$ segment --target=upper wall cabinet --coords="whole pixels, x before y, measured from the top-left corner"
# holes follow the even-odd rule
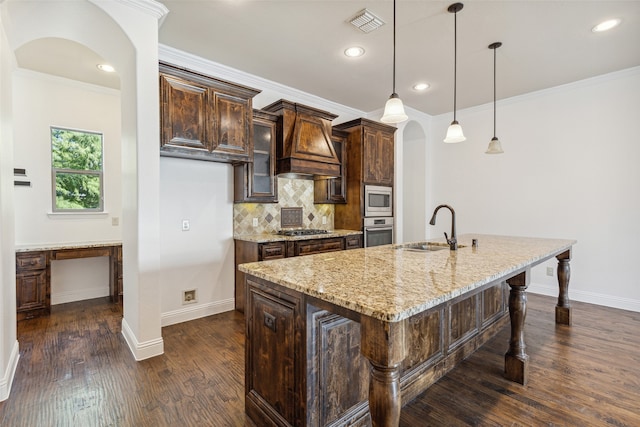
[[[278,116],[264,111],[254,110],[253,115],[253,145],[254,149],[253,162],[234,166],[234,202],[242,202],[277,203],[277,179],[275,174],[276,150],[276,132]]]
[[[217,79],[164,63],[160,63],[160,134],[161,155],[165,156],[234,163],[252,162],[253,158],[252,119],[252,98],[261,91]]]
[[[347,164],[347,141],[348,133],[333,128],[332,135],[332,142],[337,156],[341,163],[340,168],[340,176],[330,179],[316,179],[314,183],[314,203],[346,203],[346,189],[348,165]]]
[[[366,119],[358,119],[337,125],[333,127],[348,132],[348,160],[350,172],[355,171],[360,175],[356,179],[360,179],[363,184],[368,184],[388,186],[393,186],[394,178],[394,135],[396,128],[385,124]]]

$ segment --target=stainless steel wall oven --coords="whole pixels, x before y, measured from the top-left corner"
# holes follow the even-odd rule
[[[364,247],[370,247],[389,244],[393,243],[393,217],[371,217],[369,218],[364,218]]]

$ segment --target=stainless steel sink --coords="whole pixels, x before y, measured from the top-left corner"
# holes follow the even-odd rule
[[[449,244],[445,243],[433,242],[428,242],[424,243],[414,243],[398,245],[394,249],[400,249],[408,251],[425,252],[430,251],[435,251],[446,250],[450,249]],[[458,245],[458,248],[462,248],[466,247],[466,245]]]

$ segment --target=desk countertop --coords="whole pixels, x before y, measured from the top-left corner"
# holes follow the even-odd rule
[[[46,251],[51,250],[78,249],[95,248],[115,246],[121,245],[122,241],[103,241],[99,242],[80,242],[58,243],[46,243],[38,244],[16,245],[15,249],[17,253],[24,252]]]

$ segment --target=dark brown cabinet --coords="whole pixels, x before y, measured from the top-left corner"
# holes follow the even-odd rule
[[[393,186],[394,161],[394,133],[377,126],[367,125],[362,128],[363,136],[363,182],[367,184]]]
[[[259,243],[240,240],[235,239],[235,309],[244,313],[245,301],[245,274],[238,269],[238,265],[244,263],[268,260],[274,259],[285,258],[286,254],[286,246],[284,241],[275,242]]]
[[[314,203],[347,203],[346,185],[348,169],[347,162],[347,139],[348,135],[346,132],[334,129],[332,133],[332,142],[337,156],[341,163],[340,168],[340,175],[332,179],[316,179],[314,183]]]
[[[256,381],[258,376],[247,376],[245,383],[246,400],[257,405],[247,405],[247,411],[254,420],[264,420],[265,424],[258,421],[257,425],[277,425],[267,421],[270,417],[264,418],[259,407],[269,410],[273,407],[278,408],[278,412],[272,415],[278,418],[278,425],[283,426],[303,425],[296,420],[299,415],[296,404],[304,390],[302,371],[304,365],[299,363],[299,355],[304,349],[298,328],[302,321],[302,310],[300,298],[285,291],[280,292],[263,286],[259,282],[249,281],[247,288],[247,340],[252,342],[251,350],[246,352],[245,366],[248,372],[259,372],[271,381]]]
[[[341,237],[329,238],[291,241],[287,242],[287,256],[298,256],[344,250],[345,248],[345,239]]]
[[[345,237],[345,250],[355,249],[362,248],[363,244],[362,239],[362,235],[351,235]]]
[[[397,128],[385,124],[362,118],[337,125],[334,128],[348,132],[348,163],[355,163],[359,165],[360,176],[356,177],[364,184],[392,186],[394,174],[394,134]]]
[[[347,162],[349,171],[346,181],[346,204],[337,204],[335,208],[335,217],[334,224],[336,228],[359,230],[363,228],[364,209],[364,186],[369,184],[392,187],[394,179],[394,134],[397,128],[367,119],[361,118],[334,126],[334,128],[348,133],[347,142]]]
[[[253,162],[234,166],[234,202],[243,202],[277,203],[277,185],[275,152],[276,132],[278,116],[264,111],[254,110],[253,115]]]
[[[22,320],[50,314],[50,282],[48,277],[51,271],[48,268],[50,260],[47,252],[16,253],[16,298],[17,320]]]
[[[380,337],[392,335],[390,324],[377,321],[326,301],[319,307],[316,298],[253,276],[247,276],[247,328],[245,378],[246,389],[245,408],[250,418],[259,426],[371,426],[370,405],[373,375],[382,376],[365,356],[386,347]],[[481,288],[413,315],[403,321],[403,359],[395,375],[399,376],[397,390],[403,402],[410,401],[446,374],[478,348],[496,336],[509,322],[508,286],[503,282],[488,284]],[[378,324],[381,330],[377,336],[371,332]]]
[[[111,289],[112,294],[111,297],[112,302],[117,302],[122,304],[123,300],[123,265],[122,246],[117,246],[112,249],[113,252],[111,257],[111,261],[112,265],[110,271],[110,283],[112,284]]]
[[[88,246],[79,245],[54,247],[48,249],[26,250],[16,253],[16,298],[17,320],[21,320],[48,315],[50,314],[51,297],[51,261],[109,256],[109,292],[112,302],[122,302],[123,290],[122,244],[93,244]]]
[[[160,63],[160,137],[161,155],[165,156],[234,163],[251,162],[253,153],[252,135],[252,98],[261,91],[220,80],[168,64]]]
[[[362,236],[358,234],[339,237],[333,237],[313,239],[280,241],[260,243],[236,239],[235,244],[235,309],[244,313],[245,303],[245,274],[238,269],[238,265],[243,263],[272,260],[288,257],[308,255],[343,250],[362,248]]]

